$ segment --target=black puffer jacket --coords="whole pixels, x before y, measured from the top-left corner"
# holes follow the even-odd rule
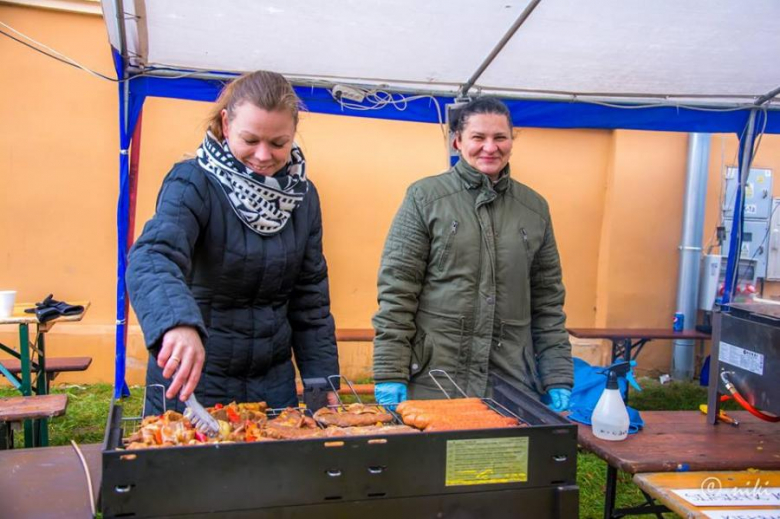
[[[151,353],[147,371],[147,384],[168,384],[154,360],[166,331],[176,326],[187,325],[198,329],[204,342],[206,359],[196,394],[203,406],[229,402],[266,401],[272,408],[296,404],[295,373],[291,359],[293,350],[302,377],[323,377],[339,372],[333,319],[331,315],[326,261],[322,252],[322,230],[319,198],[314,185],[310,183],[308,192],[281,232],[271,236],[260,236],[239,221],[221,188],[193,159],[175,165],[164,181],[157,202],[157,211],[130,252],[127,279],[129,295]],[[162,391],[148,386],[146,413],[162,412]],[[181,402],[168,400],[168,409],[182,409]]]

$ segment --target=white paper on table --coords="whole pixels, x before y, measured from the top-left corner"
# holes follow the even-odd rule
[[[751,510],[746,509],[742,510],[708,510],[702,511],[706,516],[712,519],[780,519],[780,510]]]
[[[780,487],[751,487],[740,488],[717,488],[673,489],[672,491],[690,503],[698,507],[723,506],[776,506],[780,507]]]

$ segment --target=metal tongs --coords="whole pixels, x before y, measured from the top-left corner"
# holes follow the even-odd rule
[[[210,437],[215,437],[219,432],[219,425],[216,419],[212,417],[198,401],[194,392],[185,401],[186,409],[184,413],[184,417],[190,420],[191,424],[200,432]],[[178,372],[178,366],[172,377],[173,378]],[[165,394],[162,399],[165,400]]]
[[[184,416],[189,419],[193,426],[200,432],[210,437],[215,437],[219,432],[219,424],[198,401],[194,393],[192,393],[185,402],[186,408]]]

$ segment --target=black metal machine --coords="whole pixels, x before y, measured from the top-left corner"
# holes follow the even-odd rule
[[[492,406],[529,424],[525,427],[373,436],[225,444],[126,451],[121,449],[123,430],[121,406],[112,405],[102,457],[101,509],[104,517],[264,517],[307,518],[314,514],[319,518],[411,518],[424,517],[459,518],[490,517],[574,518],[578,516],[578,489],[576,485],[577,427],[500,379],[495,380]]]
[[[769,303],[734,303],[723,308],[714,314],[710,368],[708,403],[708,422],[717,423],[721,395],[732,395],[738,400],[742,399],[754,409],[780,415],[780,384],[777,379],[780,374],[780,305]]]

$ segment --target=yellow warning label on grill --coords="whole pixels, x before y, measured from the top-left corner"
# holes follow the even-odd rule
[[[476,439],[462,440],[451,440],[447,442],[445,486],[450,486],[526,482],[528,475],[528,437]]]

